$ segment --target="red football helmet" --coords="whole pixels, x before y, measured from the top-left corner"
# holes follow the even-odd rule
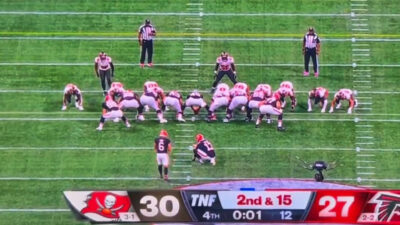
[[[199,142],[204,140],[204,136],[201,134],[197,134],[196,137],[196,141]]]
[[[166,130],[162,129],[160,132],[160,136],[163,137],[168,137],[168,132]]]

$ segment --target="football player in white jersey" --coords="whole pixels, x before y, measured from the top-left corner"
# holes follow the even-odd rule
[[[337,104],[336,109],[340,109],[341,107],[341,100],[348,100],[349,102],[349,107],[347,111],[348,114],[351,114],[354,107],[357,107],[358,103],[357,98],[356,100],[353,91],[349,89],[341,89],[336,93],[335,93],[333,101],[332,101],[329,113],[332,113],[334,110],[335,104]]]
[[[62,109],[63,111],[67,109],[67,105],[72,102],[71,101],[72,96],[76,97],[75,98],[75,107],[80,110],[82,111],[83,109],[83,97],[81,92],[77,86],[71,83],[70,83],[68,84],[67,84],[64,90],[63,100],[63,104]]]

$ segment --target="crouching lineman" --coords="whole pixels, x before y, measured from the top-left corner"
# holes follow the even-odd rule
[[[280,84],[280,88],[276,91],[280,93],[281,98],[280,100],[282,103],[282,108],[285,108],[286,104],[286,100],[285,99],[286,97],[290,97],[291,101],[291,108],[293,112],[294,110],[294,109],[297,104],[295,95],[293,85],[290,81],[284,81]]]
[[[246,121],[248,122],[252,120],[252,113],[253,109],[258,109],[259,107],[260,102],[261,102],[268,98],[272,96],[272,90],[270,85],[266,84],[259,84],[251,95],[250,100],[246,108],[247,114]]]
[[[107,95],[106,94],[105,101],[102,105],[103,109],[102,116],[101,116],[99,125],[96,129],[100,131],[103,129],[104,124],[106,120],[109,120],[122,119],[122,120],[125,124],[127,128],[131,127],[130,123],[129,122],[126,118],[123,113],[118,106],[118,104],[113,100],[111,96]]]
[[[112,82],[111,85],[110,89],[108,91],[108,95],[110,95],[113,99],[114,101],[118,100],[115,98],[119,97],[122,97],[124,91],[125,91],[123,87],[123,84],[120,82]]]
[[[136,93],[131,90],[124,90],[122,93],[119,103],[119,107],[121,110],[130,109],[137,109],[138,114],[137,114],[136,118],[140,121],[144,121],[145,119],[143,115],[143,107],[140,102],[139,97]]]
[[[336,93],[335,93],[333,101],[332,101],[329,113],[331,113],[335,110],[334,109],[335,104],[337,104],[336,109],[339,109],[341,106],[341,100],[348,100],[349,102],[349,107],[347,113],[350,114],[351,114],[354,107],[357,107],[358,103],[354,96],[353,91],[349,89],[341,89]]]
[[[229,90],[230,90],[229,86],[225,83],[221,83],[217,86],[216,90],[213,95],[211,104],[209,108],[208,118],[207,120],[208,122],[217,120],[217,118],[215,114],[215,111],[219,108],[224,106],[226,107],[229,105],[230,101],[230,94]]]
[[[183,120],[183,115],[182,111],[183,107],[183,103],[182,96],[178,91],[174,90],[168,93],[164,101],[163,111],[164,110],[166,109],[164,108],[168,106],[174,109],[177,113],[176,117],[178,121],[183,122],[185,122],[184,118]]]
[[[199,110],[200,112],[201,108],[205,108],[209,113],[209,108],[206,102],[204,101],[203,96],[203,95],[196,90],[193,91],[193,92],[188,95],[184,105],[183,108],[184,111],[186,107],[191,107],[194,113],[194,117],[192,117],[192,121],[194,121],[199,114]]]
[[[257,129],[262,121],[263,116],[266,115],[267,117],[267,124],[271,123],[270,116],[271,115],[277,115],[278,117],[278,125],[277,130],[280,131],[284,131],[285,129],[282,125],[283,116],[283,112],[280,101],[281,97],[278,92],[272,97],[267,99],[261,102],[259,108],[260,113],[258,118],[256,122],[256,127]]]
[[[250,90],[247,84],[240,82],[235,84],[233,88],[230,90],[230,94],[231,100],[227,110],[226,118],[222,121],[226,123],[230,121],[232,117],[233,112],[237,107],[246,106],[248,102],[250,95]]]
[[[167,120],[163,118],[163,113],[160,107],[160,102],[163,103],[165,98],[165,96],[163,91],[156,82],[152,81],[146,81],[144,85],[144,91],[141,97],[140,98],[140,103],[144,106],[148,106],[153,109],[156,110],[157,116],[161,124],[162,123],[167,123]]]
[[[205,162],[206,161],[210,161],[210,162],[214,167],[216,164],[216,157],[214,149],[211,143],[207,140],[206,140],[202,134],[197,134],[196,137],[197,145],[196,143],[193,150],[194,154],[194,157],[192,161],[194,161],[197,159],[201,164]]]
[[[318,87],[313,89],[309,92],[308,103],[308,112],[311,112],[312,110],[312,101],[314,98],[314,104],[316,104],[320,103],[320,104],[322,107],[321,113],[325,113],[328,102],[328,99],[329,93],[327,89],[322,87]]]
[[[75,107],[82,111],[83,109],[83,100],[81,92],[77,86],[71,83],[67,84],[64,90],[63,100],[63,104],[62,109],[63,111],[67,109],[67,104],[70,104],[72,96],[76,97],[75,98]]]
[[[156,154],[156,158],[158,166],[158,171],[161,179],[164,178],[164,180],[168,180],[168,176],[169,158],[169,154],[172,150],[172,147],[170,139],[168,138],[168,134],[166,130],[161,130],[160,135],[155,140],[154,147]],[[164,169],[164,177],[163,174],[163,167]]]

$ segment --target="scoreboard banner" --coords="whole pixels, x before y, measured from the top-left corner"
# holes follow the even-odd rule
[[[400,224],[400,191],[381,190],[282,190],[248,191],[180,190],[133,190],[131,191],[65,191],[64,195],[71,210],[81,218],[88,220],[92,223],[110,223],[159,222],[217,222],[288,223],[342,223],[365,224]]]

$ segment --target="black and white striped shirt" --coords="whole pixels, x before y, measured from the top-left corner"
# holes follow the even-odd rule
[[[314,34],[306,33],[304,37],[303,42],[305,43],[305,47],[308,48],[315,48],[318,43],[320,43],[320,41],[318,36],[315,32]]]
[[[142,39],[145,40],[153,40],[156,32],[155,28],[150,24],[146,25],[147,24],[142,24],[144,25],[140,26],[138,32],[142,35]]]

